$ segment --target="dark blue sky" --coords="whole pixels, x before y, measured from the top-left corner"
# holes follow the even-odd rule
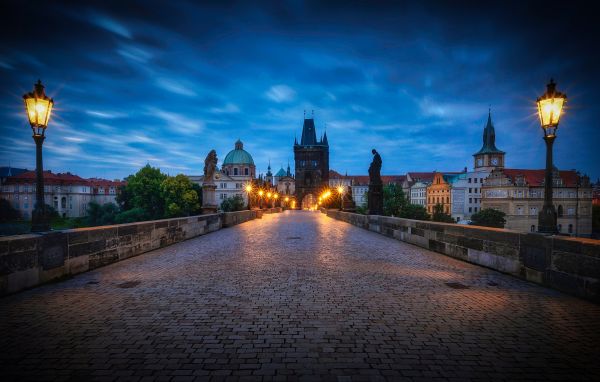
[[[457,170],[472,166],[472,154],[480,148],[482,131],[491,104],[498,148],[507,152],[507,168],[543,168],[545,151],[534,102],[552,75],[569,98],[569,107],[561,123],[555,148],[555,164],[562,169],[577,169],[595,178],[600,176],[600,134],[596,96],[599,89],[597,39],[600,31],[593,12],[582,2],[543,3],[503,2],[496,5],[431,3],[427,5],[374,2],[217,2],[209,3],[141,1],[95,2],[35,2],[10,0],[0,4],[0,165],[34,168],[34,147],[21,98],[40,77],[57,104],[44,147],[45,167],[54,171],[70,171],[85,177],[123,178],[148,162],[170,173],[201,174],[206,152],[215,147],[221,160],[240,137],[262,173],[270,160],[275,170],[293,160],[293,137],[301,134],[303,110],[314,110],[319,135],[326,129],[331,147],[331,168],[352,174],[366,174],[373,146],[382,154],[385,174],[400,174],[408,171]]]

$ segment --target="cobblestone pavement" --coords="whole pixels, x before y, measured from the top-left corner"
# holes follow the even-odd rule
[[[0,345],[2,380],[194,380],[328,380],[341,381],[417,379],[488,380],[579,380],[600,378],[600,306],[416,247],[310,212],[285,212],[223,230],[92,271],[63,282],[48,285],[0,299]],[[462,283],[467,289],[450,288],[446,283]]]

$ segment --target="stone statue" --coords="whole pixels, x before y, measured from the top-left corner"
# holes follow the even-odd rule
[[[211,150],[205,159],[204,176],[202,187],[202,214],[212,214],[217,212],[218,207],[216,201],[216,186],[214,182],[214,176],[217,169],[218,158],[215,150]]]
[[[369,168],[369,178],[370,178],[368,194],[368,214],[373,215],[383,215],[383,186],[380,173],[382,165],[382,160],[377,151],[373,148],[372,152],[373,156],[373,160]]]
[[[373,184],[378,184],[382,183],[380,175],[380,173],[382,165],[382,160],[378,152],[374,149],[373,148],[372,153],[374,155],[372,163],[371,163],[368,172],[369,170],[370,183]]]
[[[204,173],[204,183],[213,183],[213,180],[217,165],[218,160],[216,152],[214,149],[210,151],[205,160]]]

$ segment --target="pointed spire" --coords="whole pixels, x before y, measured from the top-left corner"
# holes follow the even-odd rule
[[[326,146],[328,146],[328,140],[326,132],[325,132],[322,139],[322,144]]]
[[[504,153],[498,149],[495,145],[495,131],[493,123],[491,117],[491,106],[488,113],[488,119],[483,132],[483,145],[481,149],[474,155],[490,153]]]

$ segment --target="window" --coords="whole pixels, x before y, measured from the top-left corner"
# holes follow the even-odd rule
[[[467,192],[472,193],[472,188],[469,188],[469,191]]]
[[[530,207],[530,215],[537,215],[537,207]]]
[[[559,205],[557,211],[557,213],[558,217],[562,217],[563,215],[563,209],[562,205]]]
[[[245,168],[244,173],[245,175],[249,175],[249,168]]]
[[[478,207],[474,207],[474,211],[477,212],[478,211]]]
[[[470,214],[472,211],[472,207],[469,207],[468,209]]]
[[[474,183],[477,183],[478,182],[478,178],[474,178]]]
[[[573,226],[574,225],[570,224],[568,226],[568,233],[571,233],[569,234],[573,233]]]
[[[531,232],[535,232],[535,225],[531,225],[530,230]]]
[[[28,209],[29,207],[29,205],[26,201],[23,205],[24,210],[25,209]]]
[[[562,224],[558,224],[558,231],[561,232],[562,230]]]
[[[516,210],[517,215],[523,215],[523,208],[524,207],[518,206]]]
[[[567,213],[569,215],[575,215],[575,209],[573,207],[569,207]]]
[[[469,198],[469,203],[472,203],[472,198]]]
[[[468,178],[468,183],[471,183],[472,182],[472,178]]]
[[[234,168],[234,175],[238,175],[238,168]]]

